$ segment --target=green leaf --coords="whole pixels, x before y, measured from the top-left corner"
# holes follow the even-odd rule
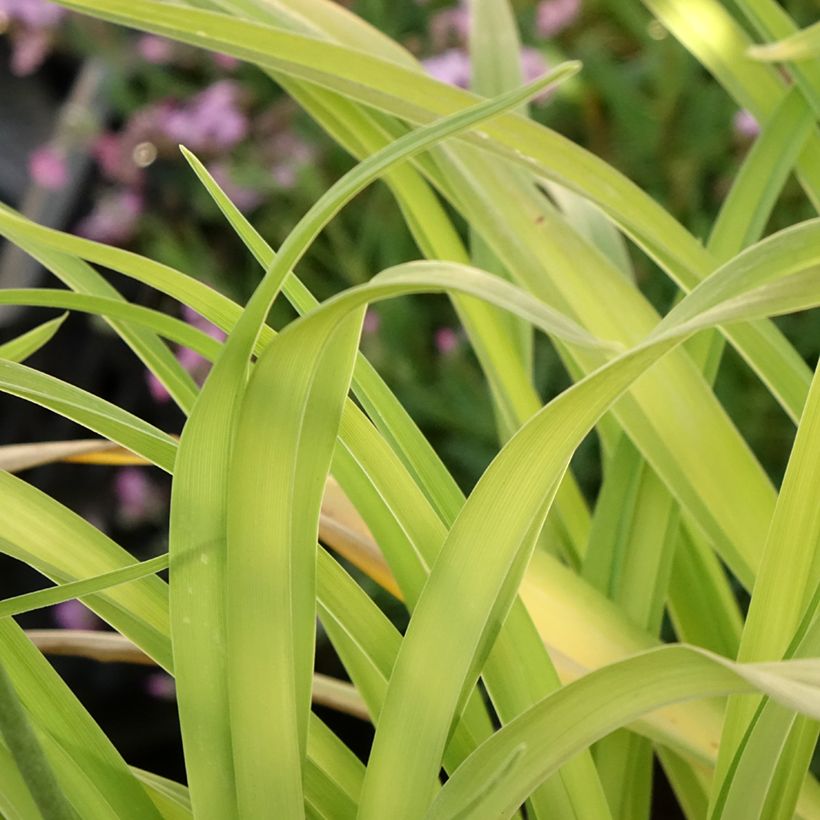
[[[778,42],[748,47],[747,54],[754,59],[766,62],[779,62],[809,60],[820,57],[820,22],[819,22]]]
[[[62,583],[121,570],[134,573],[134,558],[93,526],[45,494],[13,476],[0,472],[0,514],[0,550],[21,560],[56,581]],[[159,577],[146,577],[118,588],[109,589],[89,596],[83,602],[102,618],[136,643],[161,666],[171,670],[170,648],[167,641],[168,623],[166,584]]]
[[[613,729],[626,724],[649,711],[681,700],[762,689],[780,701],[818,717],[820,713],[817,687],[820,682],[820,663],[795,661],[776,664],[737,664],[697,648],[682,645],[663,647],[593,672],[550,696],[532,710],[498,732],[451,777],[427,814],[431,818],[452,818],[457,816],[478,788],[506,768],[508,772],[482,800],[482,810],[493,816],[507,817],[546,776],[570,756]],[[512,766],[506,765],[513,751],[523,749]],[[606,708],[594,708],[604,703]]]
[[[75,820],[77,816],[59,786],[54,772],[37,739],[33,728],[18,698],[13,685],[5,669],[4,665],[0,664],[0,733],[13,758],[11,765],[18,768],[41,812],[47,817],[56,820]]]
[[[41,820],[42,815],[14,761],[10,752],[4,744],[0,741],[0,812],[9,820]]]
[[[749,59],[748,50],[753,44],[744,27],[734,20],[728,10],[716,0],[643,0],[644,4],[669,30],[716,78],[741,107],[749,109],[761,124],[767,122],[788,89],[783,77],[772,67]],[[800,181],[816,208],[820,206],[820,134],[815,129],[808,140],[798,166]],[[738,0],[737,5],[765,37],[789,35],[789,27],[784,21],[782,8],[772,13],[758,0]],[[817,113],[820,103],[820,87],[817,70],[810,74],[803,69],[803,63],[794,63],[797,79],[806,100],[803,104]],[[779,32],[774,34],[772,15]]]
[[[148,560],[136,563],[131,567],[127,567],[78,581],[61,584],[55,587],[0,600],[0,618],[12,616],[104,591],[112,587],[145,577],[166,569],[168,565],[168,556],[165,554]]]
[[[228,540],[230,544],[226,570],[226,606],[228,674],[238,809],[243,816],[261,816],[274,803],[286,816],[299,817],[303,811],[302,772],[306,750],[315,636],[315,552],[322,495],[353,366],[364,310],[331,333],[302,324],[287,328],[267,349],[253,370],[242,405],[232,457],[228,495]],[[266,681],[263,694],[257,682]]]
[[[816,615],[811,608],[817,606],[816,592],[820,585],[820,514],[817,509],[816,497],[820,484],[820,377],[816,374],[795,440],[768,535],[763,559],[744,627],[738,658],[745,661],[784,657],[801,622]],[[722,785],[722,781],[744,735],[750,730],[759,701],[732,699],[729,705],[722,738],[715,795],[735,784]],[[816,742],[816,731],[804,725],[798,732],[803,738],[787,745],[788,751],[779,759],[776,755],[761,765],[746,766],[746,772],[753,770],[759,779],[773,767],[789,771],[807,766]],[[753,728],[757,734],[782,732],[784,743],[794,716],[779,710],[767,713]],[[797,799],[796,790],[757,794],[761,798],[785,809]],[[759,759],[766,758],[773,745],[759,742],[745,744],[744,755]]]
[[[124,322],[152,330],[158,335],[180,345],[201,351],[210,359],[214,359],[220,347],[220,343],[203,331],[182,320],[167,315],[156,310],[105,297],[94,296],[62,290],[48,289],[0,289],[0,304],[26,305],[32,307],[53,307],[82,312],[114,319],[120,319]],[[29,333],[38,333],[48,326],[52,336],[65,317],[44,324]],[[16,361],[12,356],[2,356]]]
[[[765,477],[711,398],[693,383],[684,389],[700,403],[698,429],[710,431],[710,441],[701,441],[698,450],[675,429],[654,430],[651,442],[648,424],[660,424],[669,417],[660,383],[642,394],[641,409],[629,409],[631,396],[617,410],[622,420],[629,411],[628,427],[642,450],[681,503],[716,544],[733,569],[748,585],[759,554],[757,532],[766,525],[775,497]],[[253,54],[262,64],[306,80],[319,82],[360,100],[408,118],[427,121],[440,110],[448,111],[468,103],[470,96],[387,61],[381,61],[335,45],[240,20],[143,2],[135,5],[112,0],[104,6],[132,21],[139,17],[157,32],[173,35],[177,24],[187,31],[196,20],[205,42],[247,58]],[[537,173],[556,180],[595,201],[684,287],[691,287],[712,269],[714,261],[681,226],[605,164],[548,131],[522,119],[504,115],[482,129],[490,138],[473,140]],[[808,370],[769,325],[727,329],[728,334],[793,417],[799,416],[808,384]],[[608,320],[627,314],[635,324],[631,311],[607,310]],[[704,452],[712,454],[723,451],[706,472]],[[532,253],[538,271],[548,255]],[[667,377],[678,384],[685,377],[682,369]],[[715,487],[730,496],[717,505]],[[569,254],[576,275],[580,264],[575,253]],[[516,225],[516,234],[527,226],[526,218]],[[743,476],[742,488],[732,477]],[[753,518],[738,511],[751,509]],[[579,293],[577,284],[564,285]],[[659,450],[675,448],[674,455]]]
[[[0,345],[0,358],[15,362],[21,362],[36,352],[51,340],[58,331],[67,316],[66,315],[50,320],[40,325],[10,341]]]
[[[449,724],[465,686],[472,685],[475,668],[510,608],[509,575],[522,566],[521,557],[530,543],[529,536],[571,454],[602,413],[654,362],[696,328],[703,327],[707,320],[673,324],[672,314],[688,318],[690,298],[696,305],[711,305],[731,282],[736,290],[782,271],[766,253],[778,242],[792,254],[803,245],[792,233],[786,232],[723,268],[678,306],[645,345],[636,347],[562,394],[541,411],[508,443],[481,478],[451,530],[413,614],[394,669],[370,759],[361,804],[362,816],[414,816],[426,808]],[[449,622],[445,615],[455,583],[470,606],[457,623]],[[413,671],[422,662],[441,670],[434,680],[420,683]],[[817,282],[805,295],[809,301],[818,298]],[[722,320],[719,307],[709,311],[713,322]]]
[[[165,5],[147,0],[94,0],[67,0],[62,4],[128,25],[132,25],[256,62],[261,66],[344,93],[354,99],[418,123],[469,105],[475,98],[464,92],[437,82],[414,70],[329,42],[301,36],[277,28],[209,12]],[[595,202],[684,288],[689,289],[713,269],[713,261],[700,244],[652,200],[599,159],[543,127],[517,116],[505,115],[483,126],[481,135],[466,138],[513,161],[536,174],[558,182]],[[795,371],[794,361],[784,368],[779,351],[769,351],[773,329],[766,325],[755,328],[733,329],[728,335],[793,416],[798,417],[809,382],[807,373]],[[777,88],[777,80],[767,75],[768,88]]]
[[[167,389],[174,400],[185,412],[189,409],[196,393],[196,384],[164,344],[151,333],[141,328],[132,328],[113,319],[109,324],[121,337]],[[98,272],[81,260],[68,256],[59,249],[42,246],[35,237],[14,234],[6,234],[19,246],[53,273],[73,290],[89,295],[125,301],[118,291],[105,280]],[[0,224],[10,224],[12,229],[21,222],[27,224],[13,210],[0,203]]]
[[[0,390],[44,407],[76,422],[132,450],[136,450],[155,464],[170,472],[173,465],[174,441],[171,437],[144,421],[112,404],[70,384],[22,365],[7,361],[0,361]]]
[[[4,618],[0,623],[0,641],[6,670],[56,776],[62,793],[73,805],[79,815],[109,818],[159,818],[158,813],[145,791],[100,729],[61,679],[13,621]]]
[[[356,167],[319,199],[288,237],[247,306],[213,368],[182,433],[172,492],[171,515],[171,606],[181,720],[194,807],[217,817],[234,811],[234,782],[226,675],[224,593],[227,512],[223,485],[229,468],[233,430],[241,404],[249,358],[272,303],[288,275],[319,231],[355,194],[394,165],[439,140],[510,107],[553,80],[575,73],[577,65],[569,63],[529,86],[405,136]]]

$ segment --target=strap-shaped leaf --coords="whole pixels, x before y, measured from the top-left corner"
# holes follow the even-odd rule
[[[645,369],[702,324],[694,320],[676,326],[670,321],[643,345],[633,349],[561,395],[529,422],[505,447],[480,480],[450,532],[414,612],[395,666],[375,740],[362,797],[362,816],[412,816],[426,806],[449,725],[465,684],[472,684],[476,661],[508,612],[512,600],[505,595],[508,575],[520,562],[520,553],[528,546],[528,535],[568,458],[598,418]],[[782,268],[766,256],[775,239],[761,245],[736,264],[730,263],[691,295],[695,304],[711,305],[710,293],[724,294],[727,280],[742,292],[744,271],[752,284],[766,275],[776,277]],[[455,583],[470,602],[470,619],[464,616],[443,628]],[[423,659],[441,670],[432,688],[421,688],[413,671]],[[792,233],[784,241],[786,258],[803,245]],[[679,305],[678,316],[688,317],[688,298]],[[710,313],[717,322],[723,319],[717,306]],[[748,261],[759,255],[762,260],[757,268]]]
[[[398,163],[451,134],[457,133],[518,103],[540,87],[577,71],[576,64],[567,64],[529,86],[405,136],[353,169],[318,200],[287,238],[233,330],[202,391],[182,434],[172,493],[171,518],[171,605],[181,722],[189,769],[192,798],[196,810],[217,817],[235,812],[235,796],[224,647],[225,641],[224,597],[227,512],[223,485],[229,468],[236,415],[240,409],[249,359],[272,303],[286,279],[319,231],[356,193]]]
[[[0,358],[15,362],[21,362],[36,352],[51,340],[58,331],[66,317],[66,315],[50,320],[22,334],[16,338],[0,345]]]
[[[819,718],[820,714],[820,662],[785,662],[778,664],[738,664],[699,649],[682,645],[659,648],[590,674],[555,693],[517,720],[498,732],[451,777],[432,806],[428,816],[437,820],[459,817],[474,804],[475,794],[481,794],[481,809],[490,816],[508,817],[530,791],[563,761],[599,737],[649,711],[680,700],[762,690],[786,704]]]

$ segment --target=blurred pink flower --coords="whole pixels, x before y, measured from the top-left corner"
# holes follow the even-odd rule
[[[12,37],[12,52],[10,64],[11,70],[14,75],[20,77],[28,76],[37,70],[47,57],[51,47],[52,39],[51,35],[47,30],[43,30],[23,28],[15,32]]]
[[[580,14],[581,4],[580,0],[543,0],[537,5],[535,22],[537,34],[546,38],[554,37],[573,24]]]
[[[115,478],[114,489],[118,505],[118,513],[126,522],[135,523],[139,522],[150,516],[156,509],[158,501],[156,490],[144,469],[137,467],[127,467],[117,471]]]
[[[279,132],[270,142],[268,147],[271,155],[276,158],[271,166],[271,176],[275,183],[282,189],[289,190],[296,186],[300,170],[316,160],[316,149],[291,130]]]
[[[225,193],[237,208],[243,212],[248,212],[258,207],[263,201],[263,196],[256,190],[239,184],[233,180],[230,166],[224,162],[214,162],[208,166],[208,170]]]
[[[45,0],[0,0],[0,15],[11,27],[11,36],[12,52],[10,64],[12,73],[18,76],[24,76],[32,73],[40,66],[48,54],[52,43],[54,30],[66,13],[65,9]]]
[[[197,382],[202,383],[210,367],[210,363],[197,352],[189,348],[181,347],[177,349],[176,358],[185,370],[189,372]],[[225,338],[225,333],[219,328],[186,305],[182,309],[182,317],[190,324],[217,340],[222,342]],[[152,398],[159,403],[165,403],[170,397],[165,387],[150,371],[146,371],[146,381]]]
[[[284,163],[277,163],[271,170],[271,176],[277,186],[285,190],[290,190],[294,188],[298,181],[298,176],[294,166]]]
[[[165,65],[171,62],[174,56],[175,50],[175,46],[173,42],[163,37],[150,34],[144,34],[137,39],[136,46],[136,50],[138,55],[147,62],[156,65]]]
[[[57,604],[52,608],[51,613],[54,620],[59,627],[64,629],[83,630],[99,629],[103,623],[100,618],[77,599]]]
[[[74,230],[79,235],[100,242],[117,245],[124,244],[132,238],[143,210],[143,198],[139,192],[128,189],[112,190],[103,195],[89,214],[77,223]]]
[[[422,61],[422,65],[429,74],[440,81],[463,88],[469,88],[471,80],[471,71],[470,58],[464,50],[453,48]],[[530,81],[542,74],[548,69],[548,64],[540,51],[530,47],[523,47],[520,55],[522,70],[525,81]],[[547,91],[538,96],[537,100],[544,100],[551,93]]]
[[[468,88],[470,83],[471,71],[469,56],[463,50],[453,48],[422,61],[422,65],[429,75],[442,82],[463,88]]]
[[[530,82],[548,71],[549,65],[541,51],[531,47],[523,47],[521,51],[521,65],[523,78],[525,82]],[[553,92],[552,90],[548,88],[540,93],[534,98],[534,102],[538,103],[542,103],[549,99]]]
[[[234,71],[240,66],[240,61],[235,57],[231,55],[216,52],[211,54],[211,59],[216,66],[226,71]]]
[[[224,341],[226,335],[224,331],[187,305],[183,305],[181,311],[183,319],[194,327],[204,332],[218,341]]]
[[[16,22],[34,28],[46,28],[56,26],[66,14],[65,9],[47,0],[0,0],[0,12],[12,22]]]
[[[366,312],[363,323],[363,333],[366,335],[373,335],[378,332],[381,324],[381,316],[375,309],[369,308]]]
[[[249,129],[248,119],[239,106],[240,86],[231,80],[220,80],[205,89],[181,105],[171,106],[163,109],[159,124],[162,133],[173,142],[182,144],[196,152],[228,150],[245,138]]]
[[[146,369],[146,382],[148,387],[149,393],[154,401],[161,404],[166,402],[170,399],[170,395],[165,387],[154,374],[154,373]]]
[[[537,49],[529,47],[524,47],[521,51],[521,58],[522,74],[526,83],[545,73],[548,69],[548,64],[542,53]]]
[[[48,190],[58,190],[64,187],[70,178],[64,152],[52,146],[44,145],[34,150],[29,156],[28,168],[31,177],[36,184]]]
[[[103,176],[112,181],[118,182],[127,186],[134,186],[142,180],[143,171],[133,160],[133,150],[140,140],[132,137],[127,131],[122,134],[118,134],[111,132],[103,132],[95,140],[91,149],[92,155],[96,161]]]
[[[434,338],[436,348],[439,353],[444,356],[452,354],[460,345],[460,341],[458,333],[452,327],[443,327],[436,330]]]
[[[430,19],[429,28],[431,40],[434,49],[438,51],[454,44],[463,45],[468,41],[470,25],[470,13],[467,4],[463,0],[457,6],[445,9],[434,14]]]
[[[155,672],[149,674],[145,681],[145,690],[150,696],[159,700],[174,700],[176,696],[175,681],[171,676],[164,672]]]
[[[734,114],[733,123],[733,129],[737,137],[747,140],[751,140],[758,136],[760,132],[760,126],[757,120],[751,112],[745,109],[741,109]]]

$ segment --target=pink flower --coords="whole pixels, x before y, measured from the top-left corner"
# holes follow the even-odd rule
[[[278,187],[284,190],[292,190],[296,185],[298,181],[298,176],[296,171],[291,165],[284,163],[277,163],[271,170],[271,174],[272,178]]]
[[[229,164],[222,162],[216,162],[208,165],[208,170],[221,188],[237,208],[244,213],[251,211],[258,207],[263,201],[262,195],[254,189],[241,185],[234,181]]]
[[[523,78],[525,82],[529,82],[546,73],[549,68],[548,64],[542,53],[537,49],[529,47],[523,47],[521,51],[521,65]],[[533,100],[537,103],[544,103],[553,93],[552,89],[548,88],[538,94]]]
[[[20,77],[28,76],[36,71],[47,57],[51,47],[52,37],[47,30],[23,28],[12,34],[12,52],[10,64],[11,70],[14,75]]]
[[[211,58],[214,64],[220,69],[231,72],[236,70],[240,66],[240,61],[234,56],[216,52],[218,53],[211,53]]]
[[[11,21],[19,23],[32,28],[48,28],[56,26],[66,14],[65,9],[47,0],[0,0],[0,12]]]
[[[146,381],[150,395],[157,403],[161,404],[166,402],[170,399],[170,395],[165,387],[154,374],[153,372],[146,370]]]
[[[12,24],[11,38],[12,42],[11,71],[17,76],[24,76],[32,73],[42,64],[50,49],[53,37],[53,31],[65,14],[66,10],[45,0],[0,0],[0,17],[6,22]]]
[[[86,630],[99,629],[102,624],[101,620],[81,602],[75,599],[55,605],[51,611],[53,619],[60,628],[76,630]]]
[[[65,154],[56,148],[46,145],[36,149],[29,155],[29,172],[31,177],[37,185],[49,190],[59,190],[67,184],[69,175]]]
[[[210,367],[210,363],[196,351],[189,348],[181,347],[177,350],[176,357],[182,367],[192,375],[197,382],[202,383]],[[219,328],[186,305],[182,306],[182,315],[185,321],[217,340],[222,342],[225,338],[225,333]],[[150,394],[159,403],[165,403],[170,397],[163,384],[150,371],[146,371],[146,378]]]
[[[422,61],[422,65],[431,76],[442,82],[462,88],[468,88],[470,84],[471,70],[469,56],[460,49],[450,49],[437,55]]]
[[[92,146],[91,152],[101,172],[107,179],[128,186],[134,186],[141,182],[143,171],[133,160],[133,151],[140,140],[132,138],[127,131],[122,134],[116,134],[112,132],[104,132],[97,137]]]
[[[760,132],[760,126],[758,122],[751,112],[745,109],[741,109],[734,114],[733,123],[733,129],[737,137],[746,140],[751,140],[758,136]]]
[[[104,195],[89,214],[77,223],[74,231],[79,235],[100,242],[117,245],[124,244],[130,240],[136,231],[139,218],[143,210],[143,200],[140,193],[127,189],[111,191]]]
[[[118,510],[123,519],[129,522],[138,522],[148,517],[155,507],[157,499],[155,490],[144,470],[138,467],[127,467],[116,472],[114,489],[118,504]]]
[[[442,356],[447,356],[453,353],[460,346],[460,340],[458,334],[453,328],[447,327],[443,327],[436,330],[434,338],[436,349]]]
[[[271,167],[271,176],[276,185],[285,190],[292,190],[298,182],[299,170],[316,160],[316,149],[291,130],[279,132],[269,143],[270,154],[276,158]]]
[[[466,3],[462,2],[456,7],[445,9],[433,15],[429,24],[430,35],[433,47],[437,51],[445,48],[453,43],[460,45],[466,43],[469,37],[470,23],[470,14]]]
[[[156,65],[165,65],[171,62],[175,51],[175,47],[173,42],[165,38],[150,34],[144,34],[137,39],[136,46],[136,50],[139,56],[147,62]]]
[[[171,676],[164,672],[155,672],[148,675],[145,682],[145,687],[146,691],[150,696],[159,700],[165,700],[170,701],[176,698],[175,681]]]
[[[536,30],[540,36],[547,38],[556,36],[574,23],[580,14],[581,4],[580,0],[543,0],[538,5],[536,11]]]
[[[448,84],[463,88],[469,88],[471,80],[471,70],[470,59],[466,52],[459,49],[450,49],[440,54],[422,61],[423,68],[433,77]],[[528,82],[545,73],[548,68],[548,64],[540,51],[530,47],[523,47],[520,56],[524,79]],[[542,101],[549,96],[549,91],[540,94],[537,99]]]
[[[194,327],[206,333],[212,338],[223,342],[227,335],[217,326],[187,305],[183,305],[181,310],[183,319]]]
[[[378,332],[381,324],[381,316],[375,309],[369,308],[366,312],[363,323],[363,333],[366,335],[373,335]]]
[[[240,87],[234,82],[229,80],[221,80],[208,87],[182,105],[165,109],[160,122],[160,127],[164,135],[174,142],[184,144],[195,152],[206,151],[227,151],[245,138],[249,129],[248,119],[239,106]]]

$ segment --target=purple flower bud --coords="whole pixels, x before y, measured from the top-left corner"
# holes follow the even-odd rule
[[[165,38],[150,34],[145,34],[138,38],[136,44],[136,51],[139,56],[147,62],[156,65],[165,65],[171,62],[174,56],[175,46],[173,42]]]
[[[443,327],[436,330],[434,339],[437,351],[443,356],[447,356],[456,351],[460,344],[460,340],[456,331],[450,327]]]
[[[554,37],[559,34],[574,23],[580,14],[581,4],[580,0],[543,0],[538,5],[536,11],[536,29],[539,35],[546,38]]]
[[[52,616],[55,622],[60,628],[76,630],[88,630],[99,629],[102,624],[102,620],[77,599],[63,602],[54,606],[51,611]]]
[[[422,61],[422,65],[429,75],[442,82],[462,88],[468,88],[470,84],[471,70],[469,56],[463,51],[459,49],[451,49]]]
[[[149,674],[145,681],[145,689],[148,695],[156,699],[170,701],[176,698],[175,681],[171,676],[164,672],[155,672]]]
[[[733,123],[733,128],[735,135],[739,138],[746,140],[752,140],[758,136],[760,132],[760,126],[758,122],[751,112],[745,109],[741,109],[734,114]]]
[[[31,177],[37,185],[49,190],[58,190],[64,187],[68,182],[69,174],[65,156],[63,152],[51,146],[45,145],[34,150],[29,157],[29,172]]]

